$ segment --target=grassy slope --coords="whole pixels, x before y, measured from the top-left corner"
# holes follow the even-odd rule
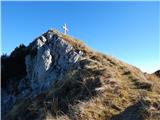
[[[8,118],[17,118],[14,111],[22,111],[17,116],[21,119],[26,120],[35,118],[44,119],[66,120],[70,119],[75,120],[123,120],[156,120],[160,119],[160,105],[160,79],[156,76],[142,73],[139,69],[118,60],[110,56],[95,52],[89,48],[84,45],[81,41],[77,40],[66,35],[62,35],[62,38],[74,47],[78,51],[80,50],[84,52],[84,56],[82,60],[78,61],[82,68],[80,70],[72,69],[59,80],[54,83],[47,93],[42,93],[36,98],[31,102],[30,100],[27,105],[24,101],[25,106],[17,104],[16,109],[9,113]]]

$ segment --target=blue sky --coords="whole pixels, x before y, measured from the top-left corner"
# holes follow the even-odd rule
[[[68,34],[76,38],[80,39],[84,42],[90,47],[100,52],[111,55],[115,57],[128,63],[138,67],[142,70],[148,72],[152,72],[160,68],[160,51],[159,47],[160,43],[159,31],[160,3],[156,2],[53,2],[2,2],[1,25],[2,23],[2,53],[6,53],[8,54],[17,46],[21,43],[28,45],[32,40],[48,30],[50,28],[55,28],[62,31],[61,27],[63,23],[67,23],[69,31]]]

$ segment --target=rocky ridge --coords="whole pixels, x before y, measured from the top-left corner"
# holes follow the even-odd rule
[[[2,119],[7,120],[48,120],[70,120],[78,120],[82,119],[91,120],[160,120],[160,78],[153,74],[145,74],[137,68],[133,66],[116,59],[116,58],[99,53],[92,50],[80,41],[76,39],[52,29],[51,29],[34,40],[22,53],[25,51],[24,57],[25,69],[25,75],[18,81],[14,87],[12,84],[8,83],[6,88],[2,88]],[[14,78],[11,81],[18,79]]]
[[[82,51],[75,51],[75,49],[64,40],[61,38],[63,34],[55,30],[49,30],[41,36],[37,38],[36,39],[33,43],[31,43],[29,47],[33,50],[35,50],[37,54],[33,56],[30,54],[25,57],[26,70],[27,74],[19,83],[18,88],[19,93],[18,96],[11,95],[9,94],[4,90],[2,96],[2,111],[6,111],[7,112],[16,101],[26,96],[30,96],[31,98],[35,96],[39,93],[44,91],[48,89],[51,83],[63,75],[68,70],[74,67],[76,67],[75,68],[79,66],[76,62],[80,59],[82,55]]]

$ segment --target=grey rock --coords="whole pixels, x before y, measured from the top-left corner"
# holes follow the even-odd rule
[[[58,32],[54,30],[49,30],[46,34],[47,37],[42,36],[37,39],[37,55],[33,58],[30,57],[32,56],[26,56],[26,63],[27,73],[27,77],[30,81],[31,85],[30,85],[33,91],[37,91],[42,89],[47,89],[52,82],[60,76],[60,74],[67,72],[67,70],[73,67],[73,66],[77,66],[77,63],[76,63],[81,56],[82,56],[82,52],[78,52],[78,54],[71,45],[61,38],[61,33]],[[51,73],[52,75],[52,76],[50,75]]]
[[[19,95],[16,96],[7,94],[2,95],[2,103],[3,103],[2,107],[2,111],[8,112],[13,106],[13,105],[16,101],[17,100],[23,99],[23,97],[27,97],[28,96],[33,99],[41,92],[48,90],[50,88],[51,84],[54,84],[54,81],[57,80],[71,68],[79,65],[77,61],[82,57],[82,52],[76,52],[76,50],[68,43],[64,40],[62,38],[62,33],[60,33],[54,30],[49,30],[49,31],[36,39],[34,43],[32,46],[33,49],[37,49],[37,53],[33,58],[30,54],[25,57],[26,70],[27,74],[26,77],[21,80],[18,86]]]
[[[7,92],[2,90],[1,99],[1,110],[2,120],[4,116],[10,109],[11,109],[16,101],[16,99],[13,95],[5,93]]]

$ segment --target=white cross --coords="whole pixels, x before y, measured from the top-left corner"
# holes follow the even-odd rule
[[[65,35],[68,31],[67,26],[65,23],[62,27],[64,29],[64,33]]]

